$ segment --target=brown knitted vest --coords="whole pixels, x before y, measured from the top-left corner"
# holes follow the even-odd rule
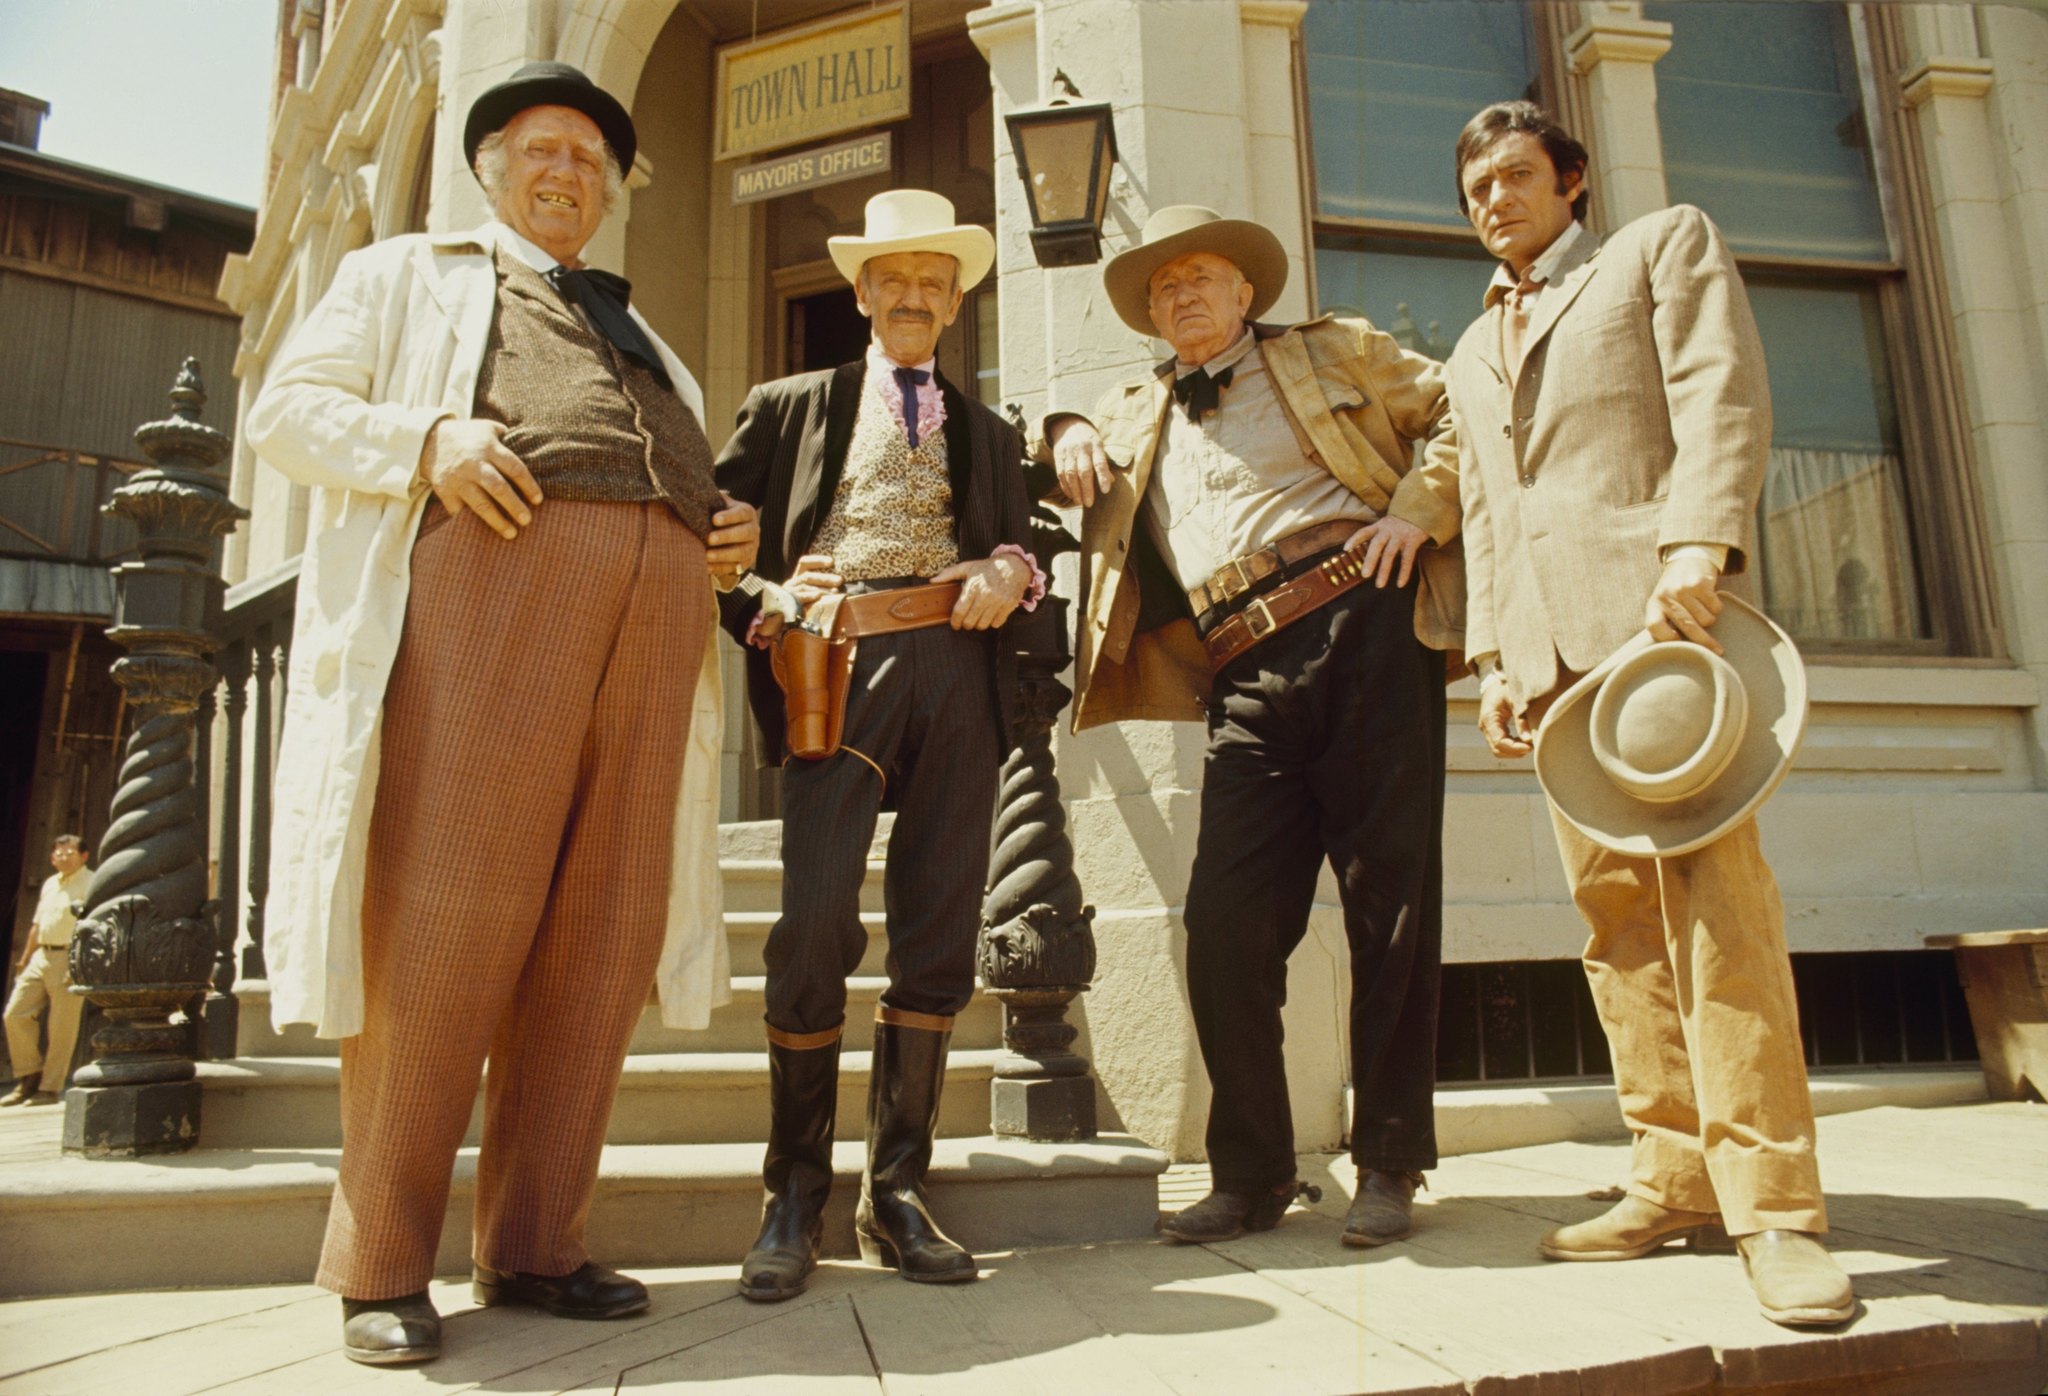
[[[523,461],[549,498],[620,502],[666,501],[699,538],[709,536],[711,515],[724,504],[712,476],[713,455],[703,428],[688,406],[645,367],[623,355],[585,323],[530,266],[500,250],[495,259],[500,289],[476,390],[476,416],[505,424],[504,444]]]

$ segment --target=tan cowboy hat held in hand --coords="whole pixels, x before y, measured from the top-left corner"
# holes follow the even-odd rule
[[[1548,796],[1567,820],[1594,841],[1626,855],[1670,857],[1712,843],[1755,813],[1788,772],[1803,737],[1808,708],[1805,669],[1791,638],[1759,610],[1727,594],[1711,632],[1726,650],[1725,658],[1688,641],[1654,642],[1645,630],[1565,691],[1546,714],[1536,737],[1535,770]]]
[[[828,239],[828,250],[837,268],[850,283],[856,280],[863,264],[874,257],[907,252],[929,252],[953,256],[959,264],[959,290],[968,291],[987,275],[995,259],[994,237],[982,226],[958,224],[951,200],[930,191],[905,189],[876,194],[866,205],[864,236],[836,236]]]
[[[1104,272],[1104,286],[1120,318],[1133,329],[1149,338],[1158,336],[1149,312],[1151,277],[1159,268],[1182,256],[1206,252],[1226,259],[1237,267],[1255,290],[1247,318],[1257,320],[1276,302],[1285,287],[1288,274],[1287,254],[1279,238],[1261,224],[1223,217],[1213,209],[1193,204],[1159,208],[1144,225],[1141,243],[1112,258]]]

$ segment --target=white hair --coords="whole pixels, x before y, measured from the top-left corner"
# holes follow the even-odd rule
[[[479,143],[474,166],[475,174],[488,196],[495,202],[504,184],[508,158],[505,146],[505,131],[501,129],[488,135]],[[600,141],[604,162],[602,205],[605,212],[611,213],[624,187],[624,175],[616,154],[608,142]]]

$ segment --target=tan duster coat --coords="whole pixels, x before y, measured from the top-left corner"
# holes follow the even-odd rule
[[[264,918],[273,1021],[312,1023],[322,1037],[352,1036],[363,1024],[361,921],[368,831],[375,799],[383,699],[406,614],[411,546],[430,495],[415,473],[427,432],[442,417],[469,417],[497,294],[491,252],[502,229],[490,226],[451,236],[407,235],[376,244],[345,257],[329,290],[276,359],[243,427],[259,458],[313,491],[306,544],[301,563],[281,748],[275,775],[272,886]],[[657,974],[665,1024],[702,1028],[712,1008],[730,998],[716,849],[722,713],[716,646],[708,643],[696,693],[677,812],[668,929]],[[678,392],[702,419],[702,394],[686,367],[647,329]]]
[[[1396,516],[1425,530],[1436,546],[1423,549],[1415,633],[1433,649],[1460,649],[1464,622],[1457,447],[1440,364],[1408,351],[1363,319],[1327,317],[1292,327],[1253,325],[1276,388],[1318,461],[1377,514]],[[1091,416],[1117,469],[1113,487],[1083,513],[1081,542],[1083,606],[1077,622],[1074,730],[1126,719],[1203,721],[1211,678],[1206,652],[1187,618],[1138,632],[1139,582],[1131,560],[1143,525],[1138,508],[1153,474],[1171,394],[1172,359],[1149,375],[1120,384],[1103,395]],[[1051,460],[1042,424],[1031,445],[1036,459]],[[1417,441],[1424,443],[1421,465],[1411,470]]]
[[[1728,575],[1744,572],[1771,441],[1771,412],[1763,351],[1733,258],[1715,227],[1699,209],[1681,204],[1632,221],[1602,243],[1586,235],[1571,247],[1532,312],[1521,374],[1512,385],[1502,361],[1499,303],[1468,327],[1447,365],[1461,448],[1469,595],[1468,653],[1498,652],[1518,709],[1555,687],[1558,657],[1573,671],[1588,671],[1643,627],[1645,606],[1662,570],[1661,549],[1687,542],[1726,545]]]

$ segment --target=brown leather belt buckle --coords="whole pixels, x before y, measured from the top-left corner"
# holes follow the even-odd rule
[[[1279,623],[1274,617],[1267,599],[1262,597],[1252,602],[1239,614],[1254,642],[1264,639],[1279,628]]]
[[[1247,574],[1243,558],[1236,558],[1227,563],[1211,576],[1209,586],[1212,591],[1221,591],[1221,601],[1228,601],[1249,590],[1254,580]]]

